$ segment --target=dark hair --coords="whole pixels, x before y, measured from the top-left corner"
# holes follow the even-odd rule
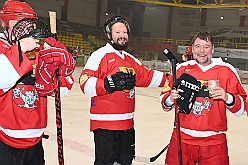
[[[213,38],[212,34],[206,31],[201,31],[203,32],[199,32],[194,35],[192,41],[192,46],[197,38],[198,38],[202,40],[209,41],[210,41],[213,46]]]

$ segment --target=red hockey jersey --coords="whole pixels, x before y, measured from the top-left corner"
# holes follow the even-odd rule
[[[120,52],[116,50],[109,44],[103,47],[92,53],[87,62],[80,76],[80,85],[82,92],[91,97],[90,120],[90,129],[91,131],[99,128],[111,130],[125,130],[133,127],[134,123],[133,118],[134,118],[135,98],[135,89],[128,91],[117,91],[113,93],[109,94],[105,91],[104,84],[104,80],[106,76],[114,74],[119,71],[126,72],[132,72],[136,74],[136,87],[162,87],[165,83],[166,79],[166,75],[164,73],[146,68],[142,64],[141,62],[128,53],[124,51]]]
[[[22,53],[23,60],[19,66],[19,57],[18,46],[16,45],[11,46],[0,40],[0,78],[0,136],[0,140],[6,144],[13,147],[18,148],[27,148],[32,146],[38,143],[43,136],[44,131],[47,125],[47,97],[40,97],[37,92],[35,86],[35,71],[36,61],[31,61]],[[61,83],[61,97],[67,94],[70,90],[74,81],[72,77],[68,76],[69,77],[60,77]]]
[[[226,139],[225,133],[227,130],[227,120],[226,113],[229,111],[238,117],[244,113],[244,101],[246,97],[246,93],[242,86],[238,76],[237,72],[234,67],[229,64],[224,62],[219,58],[213,59],[212,58],[213,63],[205,67],[197,64],[194,60],[189,61],[182,63],[177,66],[177,78],[181,76],[184,72],[193,76],[201,83],[201,88],[194,103],[193,107],[190,114],[179,113],[180,119],[181,141],[189,144],[206,146],[211,145],[223,143]],[[209,93],[207,89],[207,80],[219,80],[219,86],[223,88],[225,92],[233,94],[235,98],[235,104],[229,107],[225,104],[223,100],[214,100],[209,98]],[[164,101],[170,94],[171,88],[170,84],[164,87],[160,97],[160,100],[164,110],[168,111],[172,109],[172,107],[167,107],[164,105]],[[173,136],[176,138],[176,132],[174,128]],[[169,82],[172,82],[171,77]]]

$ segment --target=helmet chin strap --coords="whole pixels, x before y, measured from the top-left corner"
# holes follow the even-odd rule
[[[8,28],[8,26],[4,26],[2,27],[3,31],[3,36],[1,36],[1,39],[5,40],[11,45],[13,45],[12,40],[10,37],[9,31],[9,27],[11,27],[11,26],[13,22],[13,20],[9,20],[8,24],[9,26]]]
[[[19,60],[19,67],[20,67],[23,60],[22,51],[19,39],[17,42],[18,42],[18,46]]]
[[[3,37],[1,38],[5,40],[11,45],[13,45],[12,41],[11,43],[10,34],[8,32],[9,28],[5,26],[3,29],[4,33],[3,33],[5,37],[4,39]]]

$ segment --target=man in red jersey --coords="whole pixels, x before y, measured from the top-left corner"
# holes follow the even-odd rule
[[[140,61],[124,50],[128,47],[128,38],[130,31],[129,23],[121,16],[114,16],[108,19],[107,19],[104,25],[104,31],[109,41],[105,46],[93,52],[89,58],[80,76],[80,86],[83,93],[91,97],[90,120],[90,130],[94,132],[95,152],[95,165],[114,165],[112,164],[131,165],[134,157],[135,143],[134,117],[135,101],[135,87],[162,87],[166,81],[166,75],[161,72],[145,68]]]
[[[212,58],[214,51],[213,38],[211,34],[207,32],[199,32],[194,36],[192,46],[194,60],[190,60],[182,63],[177,66],[176,75],[178,79],[183,75],[188,74],[196,78],[200,84],[200,88],[192,107],[188,113],[179,113],[182,159],[182,165],[195,165],[197,161],[199,165],[229,165],[229,160],[226,135],[227,127],[227,110],[237,116],[241,116],[244,112],[244,100],[246,99],[247,95],[242,86],[235,68],[229,64],[224,62],[219,58]],[[180,100],[185,91],[178,89],[179,90],[172,89],[172,86],[168,85],[167,88],[164,88],[161,94],[160,99],[162,106],[165,111],[171,111],[174,107],[174,99]],[[178,153],[177,136],[176,129],[174,129],[166,157],[165,164],[170,165],[179,165]],[[215,87],[209,97],[208,80],[219,80],[219,86]],[[179,85],[187,85],[187,80],[183,80],[183,82],[178,82]],[[193,85],[189,85],[193,90]],[[180,110],[180,105],[178,103],[179,108]]]
[[[13,0],[7,0],[4,4],[0,12],[1,25],[3,29],[3,36],[0,40],[0,117],[0,165],[43,165],[45,164],[42,140],[47,123],[47,96],[54,95],[55,88],[54,85],[54,70],[58,67],[60,71],[61,93],[61,97],[67,95],[71,88],[74,81],[71,75],[75,67],[75,63],[71,55],[67,51],[63,44],[50,37],[50,31],[48,26],[42,21],[37,18],[37,15],[27,3]],[[44,46],[39,45],[39,38],[45,38]]]

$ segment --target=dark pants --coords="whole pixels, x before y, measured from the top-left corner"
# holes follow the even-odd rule
[[[135,132],[134,128],[132,128],[128,130],[110,130],[98,129],[93,131],[94,135],[95,149],[95,160],[94,165],[112,165],[115,161],[121,164],[122,165],[129,165],[131,164],[135,154]]]
[[[11,147],[7,145],[0,141],[0,165],[43,165],[45,164],[44,155],[44,151],[42,145],[42,139],[39,143],[32,147],[25,149],[20,149]]]

